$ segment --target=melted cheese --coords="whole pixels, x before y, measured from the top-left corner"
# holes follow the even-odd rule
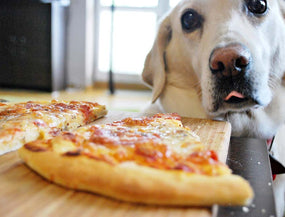
[[[67,132],[56,138],[51,141],[50,149],[60,154],[65,154],[73,156],[80,154],[98,160],[104,161],[111,164],[124,164],[127,162],[133,162],[137,164],[161,169],[176,170],[181,170],[189,172],[212,175],[216,175],[230,173],[230,170],[224,165],[218,161],[217,156],[213,151],[206,150],[204,145],[200,141],[199,137],[187,127],[183,127],[181,122],[177,115],[173,114],[161,114],[148,118],[133,119],[129,118],[109,124],[96,125],[80,128],[72,132]],[[35,149],[33,146],[31,149]]]

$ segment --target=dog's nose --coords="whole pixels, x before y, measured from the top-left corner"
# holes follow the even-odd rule
[[[249,65],[251,60],[251,55],[248,49],[244,46],[240,44],[232,44],[227,46],[214,49],[210,57],[209,64],[211,72],[219,77],[233,77],[245,72]]]

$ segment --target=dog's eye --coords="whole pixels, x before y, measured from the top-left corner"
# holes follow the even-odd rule
[[[189,33],[192,32],[197,29],[201,27],[203,20],[202,16],[195,11],[196,10],[190,9],[183,14],[181,18],[181,22],[183,30]]]
[[[251,12],[255,14],[262,14],[266,12],[267,8],[267,1],[265,0],[247,0],[246,3],[249,10]]]

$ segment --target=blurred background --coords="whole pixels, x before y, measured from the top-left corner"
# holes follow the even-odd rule
[[[0,0],[0,100],[16,101],[37,100],[48,100],[52,98],[70,100],[84,100],[97,101],[109,105],[113,109],[137,111],[151,99],[151,90],[142,83],[141,75],[146,55],[150,50],[154,41],[159,22],[165,13],[177,4],[179,0]]]
[[[142,71],[145,58],[153,43],[159,20],[168,10],[176,5],[179,0],[0,0],[0,28],[1,32],[0,39],[0,86],[7,88],[18,88],[42,90],[47,91],[60,90],[70,87],[78,87],[103,86],[109,82],[110,69],[112,71],[114,83],[120,87],[139,88],[143,87],[140,75]]]

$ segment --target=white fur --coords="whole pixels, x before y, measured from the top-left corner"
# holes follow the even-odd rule
[[[285,71],[285,32],[284,13],[285,3],[281,0],[267,0],[270,9],[264,17],[260,18],[246,14],[244,9],[245,0],[183,0],[165,17],[161,23],[156,40],[146,59],[143,75],[143,80],[153,88],[153,105],[148,109],[152,111],[176,112],[183,116],[205,118],[212,118],[226,120],[232,124],[232,135],[237,136],[243,136],[270,139],[276,134],[274,148],[275,156],[285,164],[285,137],[285,127],[281,127],[285,122],[285,89],[281,81]],[[258,105],[239,108],[234,108],[222,106],[216,111],[213,105],[220,93],[216,90],[215,81],[209,67],[209,57],[214,48],[225,46],[232,43],[240,43],[247,47],[251,54],[253,66],[248,78],[251,82],[253,96],[259,103]],[[182,30],[180,20],[183,12],[191,7],[204,17],[203,27],[191,33],[186,33]],[[274,184],[278,216],[282,216],[284,212],[284,205],[285,179],[283,175],[278,176]]]

